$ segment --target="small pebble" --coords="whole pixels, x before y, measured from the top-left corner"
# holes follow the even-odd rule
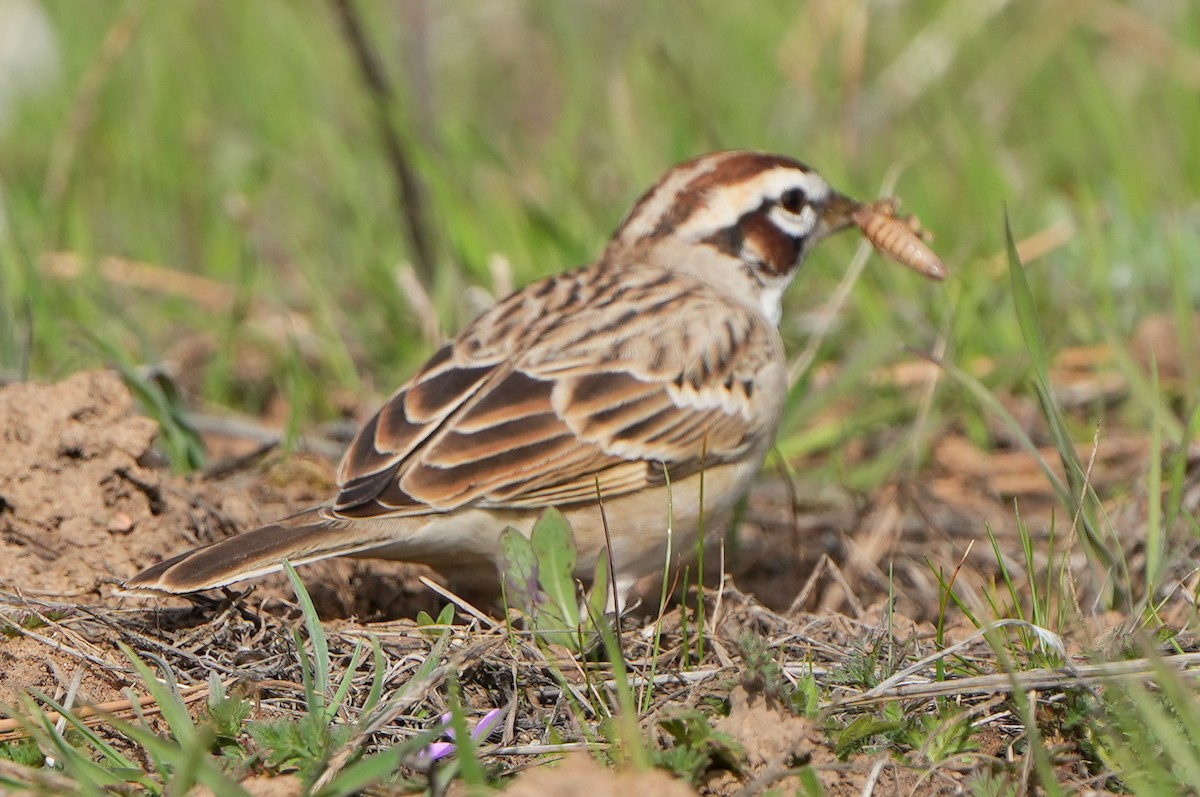
[[[126,534],[132,531],[134,524],[133,518],[127,512],[116,512],[110,519],[107,526],[108,532],[116,534]]]

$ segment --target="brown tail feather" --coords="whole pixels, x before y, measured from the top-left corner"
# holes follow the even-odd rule
[[[184,594],[223,586],[281,570],[285,560],[297,565],[367,550],[386,543],[387,539],[375,538],[367,539],[349,532],[344,523],[321,516],[319,509],[312,509],[279,521],[185,553],[162,562],[139,573],[125,583],[121,591],[127,594]]]

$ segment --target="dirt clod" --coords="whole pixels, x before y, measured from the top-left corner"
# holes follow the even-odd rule
[[[126,576],[158,554],[164,541],[185,544],[185,534],[169,532],[178,519],[162,515],[162,473],[137,464],[151,446],[158,432],[157,423],[134,412],[132,397],[117,375],[103,371],[77,373],[56,385],[32,383],[14,384],[0,390],[0,504],[7,508],[0,515],[0,585],[14,586],[30,594],[61,597],[97,592],[100,585]],[[148,534],[132,534],[135,527]]]
[[[812,746],[808,738],[814,728],[809,720],[794,715],[785,707],[779,706],[760,691],[750,691],[742,685],[733,690],[730,700],[730,714],[718,723],[718,729],[736,739],[744,748],[751,771],[770,766],[789,767],[796,763],[803,763],[811,756]]]
[[[631,795],[660,795],[664,797],[695,797],[696,792],[684,783],[659,770],[644,772],[615,772],[603,767],[587,755],[571,755],[557,766],[535,768],[519,775],[504,793],[510,797],[573,797],[586,794],[595,797],[627,797]]]

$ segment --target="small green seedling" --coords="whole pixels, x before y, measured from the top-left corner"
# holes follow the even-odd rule
[[[528,627],[540,642],[563,646],[577,653],[590,649],[597,637],[597,624],[604,615],[608,577],[608,560],[604,557],[599,558],[593,580],[594,589],[585,596],[575,578],[577,551],[571,526],[561,512],[552,508],[546,510],[538,520],[528,538],[514,528],[506,528],[501,537],[500,572],[506,604],[523,612]]]

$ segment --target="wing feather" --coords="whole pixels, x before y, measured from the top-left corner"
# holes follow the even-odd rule
[[[655,467],[640,461],[626,461],[589,476],[547,486],[533,487],[528,483],[521,483],[513,496],[501,496],[482,502],[481,505],[490,508],[543,508],[551,506],[559,507],[579,502],[588,502],[596,500],[598,488],[601,496],[607,498],[637,491],[652,482],[649,472]]]
[[[762,432],[773,424],[752,410],[749,389],[767,368],[777,368],[778,335],[769,323],[698,282],[649,268],[617,279],[610,271],[594,266],[545,280],[498,304],[444,348],[386,404],[355,440],[339,468],[340,495],[334,511],[345,516],[406,515],[448,511],[468,504],[496,508],[529,508],[595,500],[598,479],[605,498],[661,482],[664,465],[678,479],[707,466],[743,457],[750,448],[767,445]],[[729,318],[728,323],[707,324],[709,317]]]

